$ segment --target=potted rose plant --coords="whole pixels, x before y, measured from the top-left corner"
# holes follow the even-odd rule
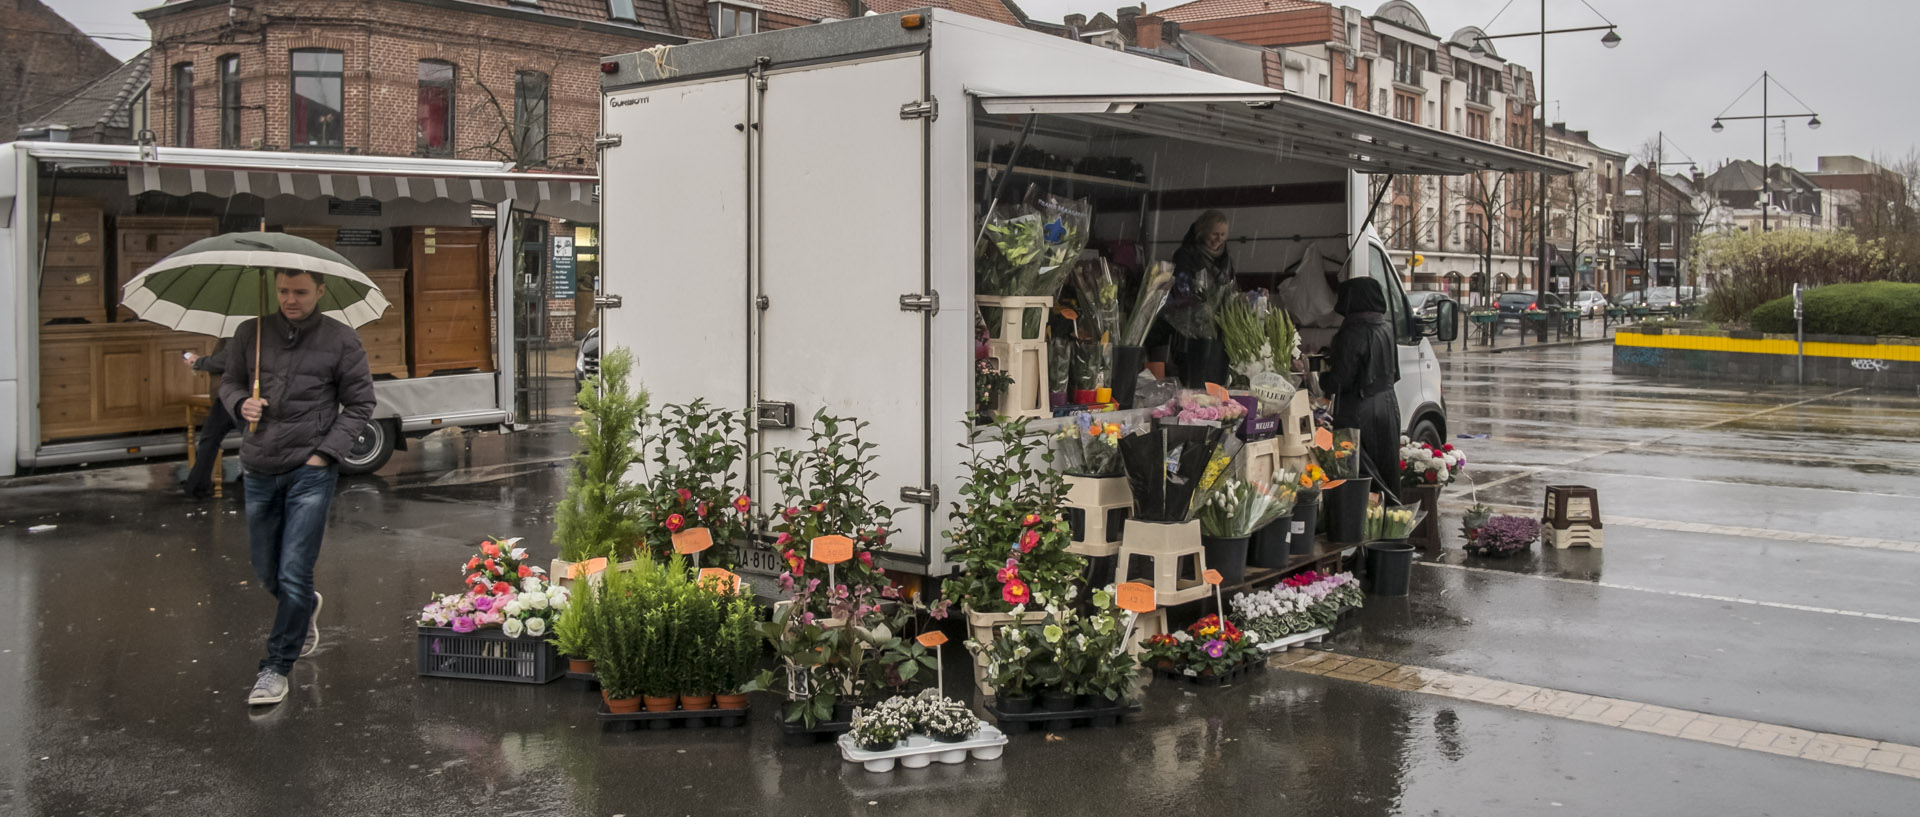
[[[877,476],[871,467],[875,445],[860,438],[866,422],[819,413],[814,416],[806,446],[774,451],[774,465],[766,472],[777,480],[781,493],[778,505],[770,509],[766,522],[787,568],[777,579],[777,588],[788,595],[787,602],[800,609],[794,620],[810,623],[817,617],[833,617],[834,611],[878,605],[890,581],[873,557],[886,549],[894,508],[869,497],[871,484]],[[808,556],[814,538],[838,534],[852,538],[854,558],[830,570]]]
[[[742,474],[736,470],[746,462],[748,428],[745,412],[711,406],[700,399],[687,404],[669,404],[647,418],[652,458],[643,530],[648,551],[661,560],[673,554],[673,535],[697,528],[707,528],[714,546],[699,555],[703,567],[732,567],[734,556],[733,544],[747,538],[752,502],[746,492]]]

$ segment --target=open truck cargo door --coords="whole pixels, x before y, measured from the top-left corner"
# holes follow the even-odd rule
[[[1575,172],[1579,166],[1517,149],[1394,120],[1289,92],[1097,95],[1050,94],[1024,95],[970,90],[987,115],[1043,115],[1148,135],[1269,154],[1278,151],[1306,160],[1366,173],[1429,175],[1458,175],[1476,171],[1537,172],[1559,175]]]

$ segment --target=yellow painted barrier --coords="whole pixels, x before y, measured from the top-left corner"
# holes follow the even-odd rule
[[[1634,332],[1621,332],[1615,335],[1615,346],[1779,355],[1793,356],[1797,353],[1795,341],[1791,337],[1767,336],[1761,339],[1737,338],[1716,335],[1646,334]],[[1920,344],[1857,344],[1822,342],[1806,342],[1805,354],[1810,357],[1821,357],[1920,362]]]

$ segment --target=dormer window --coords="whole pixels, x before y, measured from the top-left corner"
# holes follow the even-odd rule
[[[754,34],[757,30],[759,7],[747,3],[731,2],[714,2],[709,4],[714,38],[723,38]]]

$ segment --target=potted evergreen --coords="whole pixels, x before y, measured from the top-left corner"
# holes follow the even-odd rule
[[[622,347],[602,357],[600,373],[583,384],[579,396],[582,414],[571,430],[580,441],[579,451],[574,455],[564,499],[556,508],[556,540],[560,557],[553,562],[551,574],[557,581],[569,577],[570,564],[604,556],[615,563],[631,558],[643,536],[640,514],[644,511],[645,487],[626,480],[626,475],[638,458],[641,423],[646,416],[649,398],[646,392],[630,393],[628,379],[632,365],[632,354]]]
[[[748,696],[744,689],[752,677],[761,653],[762,640],[758,628],[758,610],[750,593],[742,591],[726,597],[718,636],[713,643],[712,665],[715,671],[716,707],[723,709],[740,709],[748,706]]]

